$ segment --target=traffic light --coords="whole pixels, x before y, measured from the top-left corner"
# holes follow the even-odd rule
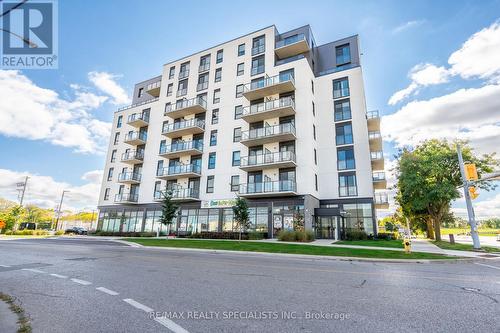
[[[470,188],[469,186],[469,193],[472,200],[476,199],[479,195],[479,194],[475,186],[471,186]]]
[[[467,181],[468,180],[478,180],[478,176],[477,172],[476,165],[472,163],[473,164],[464,164],[465,172]]]

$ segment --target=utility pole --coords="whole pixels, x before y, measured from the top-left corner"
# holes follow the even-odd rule
[[[55,224],[55,230],[57,231],[58,224],[61,213],[62,203],[63,203],[64,195],[66,192],[70,192],[67,190],[63,190],[61,197],[60,203],[58,209],[57,216]]]
[[[20,202],[19,204],[22,208],[25,193],[27,184],[29,177],[27,176],[26,175],[25,180],[23,183],[17,183],[18,188],[19,187],[22,187],[21,194]]]
[[[471,227],[471,235],[473,242],[473,248],[477,250],[481,248],[477,230],[477,226],[476,224],[474,210],[472,204],[472,202],[469,191],[470,183],[467,179],[460,145],[457,145],[457,151],[461,175],[463,183],[464,193],[467,209],[470,227]]]

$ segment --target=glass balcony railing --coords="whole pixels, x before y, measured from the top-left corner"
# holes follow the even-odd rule
[[[389,200],[388,199],[388,194],[386,193],[375,193],[374,200],[376,205],[377,204],[388,204]]]
[[[159,99],[160,98],[156,97],[145,101],[133,104],[118,108],[117,112],[118,111],[120,111],[132,108],[143,105],[155,102],[159,100]]]
[[[251,69],[251,75],[254,76],[252,75],[257,75],[265,72],[265,65],[259,65],[261,66],[253,67]]]
[[[371,152],[370,154],[371,160],[381,160],[385,157],[383,157],[383,152],[381,151],[374,151],[376,152]]]
[[[147,123],[149,122],[149,114],[147,113],[136,113],[129,115],[127,119],[127,122],[130,123],[134,122],[138,120],[141,120]]]
[[[143,160],[144,156],[144,152],[143,150],[135,151],[137,150],[133,150],[125,152],[121,156],[121,161],[138,160]]]
[[[303,34],[297,34],[297,35],[289,37],[279,41],[277,41],[275,46],[276,48],[280,48],[289,45],[294,44],[301,41],[305,40],[307,42],[306,36]]]
[[[115,202],[137,202],[138,200],[138,194],[132,193],[119,193],[115,195]]]
[[[203,151],[203,141],[201,140],[195,140],[193,141],[183,141],[179,142],[169,145],[160,147],[160,151],[159,153],[160,155],[165,154],[184,151],[196,149],[196,150]]]
[[[249,140],[259,139],[283,134],[295,134],[295,127],[293,123],[289,123],[282,124],[255,129],[250,130],[242,132],[242,141]]]
[[[384,172],[375,172],[374,174],[373,172],[372,179],[374,182],[383,181],[386,179],[385,174]]]
[[[169,190],[173,199],[199,199],[199,189],[193,188],[177,188],[179,189],[175,189]],[[154,195],[154,199],[157,200],[161,200],[164,198],[165,192],[163,191],[155,191]]]
[[[164,124],[163,128],[162,129],[162,133],[167,133],[183,129],[185,129],[193,127],[199,127],[203,129],[204,129],[205,125],[205,121],[195,118],[192,119],[168,124]]]
[[[179,89],[176,94],[176,98],[177,97],[185,96],[187,93],[187,88],[181,88],[183,89]]]
[[[248,194],[264,194],[268,193],[291,192],[296,192],[296,182],[291,180],[284,180],[282,181],[272,181],[259,183],[255,183],[241,184],[239,188],[239,194],[243,195]]]
[[[285,107],[291,107],[295,108],[295,103],[293,97],[284,97],[277,99],[268,101],[256,104],[251,105],[243,109],[243,116],[247,116],[264,112]]]
[[[125,142],[130,141],[134,141],[138,140],[143,141],[147,141],[147,133],[145,132],[135,131],[133,132],[129,132],[125,137]]]
[[[123,172],[118,175],[118,181],[122,182],[125,181],[133,181],[140,182],[141,180],[141,174],[136,172]]]
[[[154,82],[147,85],[146,90],[147,91],[154,90],[152,89],[157,89],[161,87],[161,81],[156,81],[158,82]]]
[[[369,131],[368,134],[370,140],[379,139],[381,138],[381,134],[380,131]]]
[[[201,174],[201,165],[197,164],[181,164],[177,165],[171,166],[158,170],[157,176],[161,177],[164,176],[177,175],[184,174],[188,173]]]
[[[179,79],[183,79],[188,77],[189,75],[189,69],[184,69],[186,70],[181,70],[179,73]]]
[[[191,107],[196,106],[200,106],[205,109],[206,109],[207,105],[205,98],[201,97],[194,97],[196,98],[188,99],[183,99],[178,101],[174,104],[168,104],[165,108],[165,114],[168,115],[168,113],[177,111]]]
[[[260,44],[262,45],[259,45],[252,47],[251,54],[252,52],[252,56],[254,56],[265,52],[265,44]]]
[[[285,73],[274,76],[263,78],[263,79],[252,82],[251,83],[244,86],[245,91],[251,91],[271,86],[281,83],[287,82],[289,81],[295,84],[294,79],[294,75],[291,73]]]
[[[197,86],[197,91],[199,91],[203,90],[208,89],[208,82],[201,82],[203,83],[198,83]]]
[[[367,119],[372,119],[379,118],[379,111],[377,110],[373,110],[375,111],[371,111],[367,112]]]
[[[244,167],[264,165],[268,164],[288,162],[295,162],[296,158],[295,157],[295,153],[292,151],[285,151],[281,152],[271,153],[262,154],[251,156],[242,157],[240,161],[240,167]]]
[[[210,68],[210,63],[206,63],[204,64],[200,64],[199,68],[199,72],[201,72],[208,71]]]

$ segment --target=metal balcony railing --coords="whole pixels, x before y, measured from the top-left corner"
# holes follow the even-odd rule
[[[204,64],[200,64],[199,68],[199,72],[201,72],[208,71],[210,68],[210,63],[206,63]]]
[[[250,130],[242,132],[242,141],[249,140],[259,139],[263,138],[282,134],[286,134],[290,133],[295,135],[295,127],[293,123],[289,123],[282,124],[255,129]]]
[[[296,192],[296,182],[291,180],[286,180],[282,181],[272,181],[268,182],[256,183],[240,184],[239,194],[263,194],[268,193],[291,192]]]
[[[137,120],[141,120],[145,122],[149,122],[149,114],[147,113],[135,113],[128,116],[127,121],[129,123],[133,122]]]
[[[282,151],[284,152],[268,153],[251,156],[242,157],[240,161],[240,167],[255,166],[270,164],[276,163],[289,162],[295,162],[296,158],[295,157],[295,153],[292,151]]]
[[[203,90],[208,89],[208,82],[201,82],[203,83],[198,83],[197,86],[197,91],[199,91]]]
[[[166,133],[174,131],[188,128],[193,127],[199,127],[203,129],[204,129],[205,125],[205,121],[197,119],[198,118],[193,118],[193,119],[181,121],[182,122],[176,122],[168,124],[164,124],[163,128],[162,129],[162,133]]]
[[[180,97],[186,95],[187,93],[187,88],[182,88],[184,89],[179,89],[176,94],[176,97]]]
[[[195,164],[180,164],[178,165],[171,166],[158,170],[157,176],[162,177],[160,176],[175,175],[189,173],[201,174],[201,165]]]
[[[295,108],[295,103],[293,98],[289,96],[260,103],[251,105],[247,107],[243,108],[243,116],[255,114],[285,107],[289,107]]]
[[[189,69],[185,69],[187,70],[180,71],[179,74],[179,80],[188,77],[190,72]]]
[[[169,112],[179,111],[179,110],[198,105],[206,109],[207,105],[205,98],[199,96],[191,99],[183,99],[178,101],[174,104],[167,104],[165,108],[165,113],[167,116]]]
[[[137,150],[139,151],[133,150],[126,152],[121,155],[121,161],[125,161],[137,159],[135,160],[143,160],[144,156],[144,151],[142,150]]]
[[[263,78],[265,79],[255,81],[245,85],[244,87],[244,91],[250,91],[259,89],[282,83],[290,81],[295,85],[294,76],[292,73],[284,73],[275,76],[269,77]]]
[[[203,151],[203,141],[201,140],[196,140],[192,141],[183,141],[179,142],[169,145],[160,147],[160,150],[159,155],[164,154],[177,152],[195,149],[201,151]]]

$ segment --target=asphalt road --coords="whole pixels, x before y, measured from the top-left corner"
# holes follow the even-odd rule
[[[16,297],[29,315],[34,332],[272,332],[407,332],[411,331],[456,332],[500,332],[500,260],[477,263],[448,263],[416,264],[356,262],[331,260],[297,259],[255,254],[227,254],[175,250],[135,248],[109,241],[77,239],[34,239],[30,240],[0,241],[0,291]],[[150,311],[159,312],[155,318]]]

